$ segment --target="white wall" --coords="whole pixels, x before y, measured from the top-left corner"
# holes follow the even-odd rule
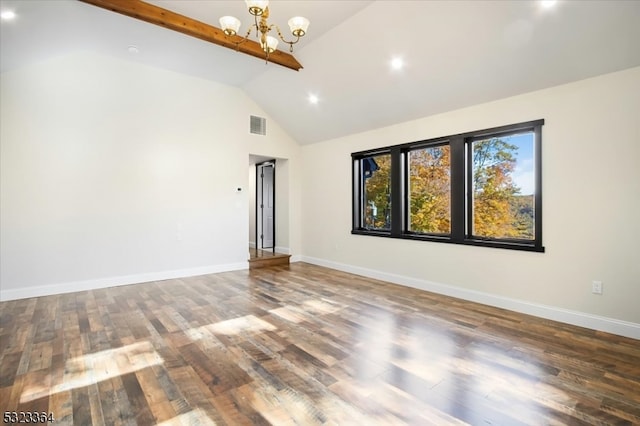
[[[277,252],[282,252],[287,254],[291,254],[290,243],[290,234],[289,229],[290,215],[292,210],[290,205],[291,195],[288,189],[291,185],[290,176],[290,161],[287,159],[276,159],[276,164],[275,195],[276,235],[275,248]],[[296,209],[299,211],[299,204]]]
[[[209,81],[83,52],[1,74],[0,181],[0,294],[1,300],[247,267],[248,192],[247,159],[256,142],[248,131],[249,114],[266,115],[243,91]],[[260,137],[261,147],[287,157],[297,157],[297,145],[271,120],[270,135]]]
[[[640,338],[640,219],[640,67],[616,73],[371,131],[303,147],[303,259],[308,261],[514,309],[625,334]],[[543,242],[547,252],[537,253],[351,235],[351,197],[350,152],[521,122],[545,118],[543,129]],[[604,295],[591,294],[591,280],[604,281]]]

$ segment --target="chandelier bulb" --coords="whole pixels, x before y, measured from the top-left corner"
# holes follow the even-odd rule
[[[236,34],[239,30],[241,23],[238,19],[232,16],[224,16],[219,19],[219,21],[222,29],[227,36],[232,36]]]
[[[289,19],[288,24],[290,28],[292,34],[296,37],[301,37],[305,35],[307,31],[309,24],[309,20],[303,17],[297,16]]]
[[[246,5],[249,11],[249,13],[255,16],[260,16],[264,13],[268,6],[269,2],[268,0],[245,0]]]

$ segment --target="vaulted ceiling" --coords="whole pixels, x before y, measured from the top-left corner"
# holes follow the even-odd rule
[[[14,10],[18,15],[15,20],[1,23],[0,44],[0,71],[16,69],[32,62],[77,51],[89,50],[240,87],[301,144],[314,143],[342,136],[640,65],[640,1],[575,1],[559,0],[552,9],[543,9],[539,1],[430,1],[272,0],[270,21],[285,29],[288,18],[299,14],[311,20],[308,33],[296,47],[294,55],[305,68],[297,72],[158,26],[77,1],[0,1],[0,8]],[[147,1],[216,27],[222,15],[233,15],[243,20],[242,34],[251,20],[242,1]],[[395,57],[404,60],[404,69],[391,69],[390,62]],[[317,95],[319,102],[312,105],[308,100],[310,94]],[[137,53],[128,52],[131,45],[137,46]]]

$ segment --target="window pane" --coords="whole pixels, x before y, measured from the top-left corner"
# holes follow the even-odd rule
[[[451,202],[450,173],[450,148],[448,144],[443,146],[429,147],[415,150],[408,152],[408,173],[409,213],[410,217],[409,224],[409,230],[413,232],[426,233],[449,234],[451,230],[450,214]]]
[[[362,226],[367,229],[390,230],[391,200],[391,154],[383,154],[361,159],[362,187],[362,204],[361,208],[362,216]]]
[[[473,236],[480,237],[534,240],[535,207],[534,203],[535,181],[534,150],[534,132],[523,133],[497,137],[472,142],[473,158]]]

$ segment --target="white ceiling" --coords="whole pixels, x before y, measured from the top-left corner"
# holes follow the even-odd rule
[[[543,10],[538,1],[426,1],[272,0],[270,20],[285,29],[288,18],[295,15],[306,16],[311,22],[308,33],[296,47],[294,54],[305,68],[297,72],[157,26],[76,1],[23,1],[0,1],[0,9],[13,9],[19,15],[15,21],[2,22],[0,37],[0,71],[18,68],[32,62],[81,50],[89,50],[213,80],[242,88],[299,143],[308,144],[619,70],[640,65],[640,1],[558,1],[555,9]],[[218,17],[229,13],[243,20],[242,34],[251,20],[242,1],[155,1],[149,2],[218,27]],[[402,71],[391,71],[389,62],[393,56],[401,56],[407,65]],[[321,99],[317,105],[310,105],[307,98],[311,92]],[[127,51],[128,45],[136,45],[140,53],[132,54]]]

